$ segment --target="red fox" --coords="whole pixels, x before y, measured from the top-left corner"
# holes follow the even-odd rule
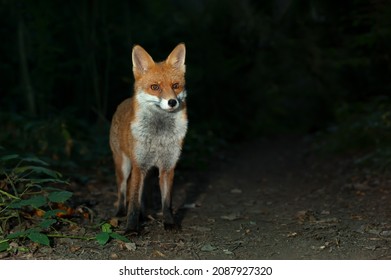
[[[156,166],[159,170],[159,181],[162,205],[164,228],[169,229],[175,227],[171,204],[174,170],[180,155],[188,124],[185,97],[186,99],[185,80],[185,60],[186,50],[184,44],[178,44],[165,61],[156,63],[148,53],[139,45],[134,46],[132,52],[133,73],[135,80],[133,97],[125,100],[118,107],[113,117],[110,132],[110,145],[113,155],[118,189],[117,216],[127,214],[126,232],[140,232],[140,217],[142,209],[142,198],[144,179],[149,169]]]

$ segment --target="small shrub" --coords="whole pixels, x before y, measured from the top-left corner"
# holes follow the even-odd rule
[[[103,223],[101,227],[101,232],[97,234],[95,238],[97,242],[101,245],[104,245],[110,241],[110,239],[116,239],[127,243],[131,242],[125,237],[115,232],[113,232],[112,227],[109,223]]]
[[[61,174],[48,168],[47,163],[35,157],[21,157],[15,154],[0,156],[0,251],[4,251],[9,249],[11,240],[29,239],[34,242],[45,245],[50,245],[49,235],[57,223],[64,221],[60,216],[66,212],[57,208],[58,204],[65,203],[72,195],[72,193],[53,186],[60,184],[66,184],[67,182],[61,178]]]

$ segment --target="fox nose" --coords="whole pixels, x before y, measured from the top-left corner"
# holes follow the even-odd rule
[[[168,101],[168,105],[172,108],[176,106],[177,104],[177,100],[175,99],[169,99]]]

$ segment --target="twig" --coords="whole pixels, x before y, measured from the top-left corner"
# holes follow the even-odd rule
[[[10,198],[20,200],[20,198],[10,194],[7,192],[0,190],[0,193]]]

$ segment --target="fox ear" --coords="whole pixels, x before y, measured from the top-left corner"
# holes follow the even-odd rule
[[[137,45],[133,47],[132,54],[133,71],[135,75],[144,73],[153,66],[154,66],[155,63],[152,58],[141,46]]]
[[[178,44],[170,54],[167,59],[166,62],[176,68],[185,72],[185,61],[186,51],[185,44],[181,43],[182,44]]]

